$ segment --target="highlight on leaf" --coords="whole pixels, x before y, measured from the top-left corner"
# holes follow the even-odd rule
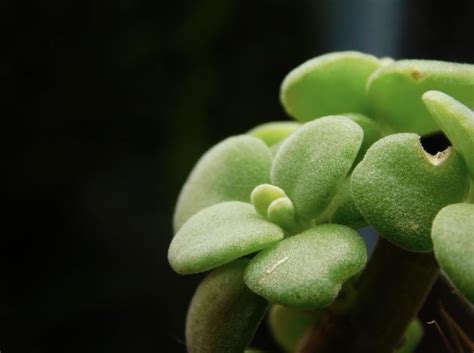
[[[308,121],[328,115],[334,115],[352,112],[366,114],[370,113],[368,97],[366,91],[366,84],[369,76],[381,65],[378,59],[374,56],[352,51],[327,54],[311,59],[294,69],[285,77],[280,90],[280,100],[287,113],[298,121]]]
[[[407,250],[419,252],[432,251],[431,230],[431,224],[438,211],[446,205],[464,200],[469,184],[466,166],[461,156],[455,151],[451,149],[435,156],[426,153],[420,143],[419,136],[415,134],[403,133],[388,136],[378,141],[369,149],[361,163],[353,171],[351,179],[351,190],[357,206],[364,218],[379,231],[381,235],[394,244]]]
[[[325,224],[314,227],[304,232],[288,238],[261,252],[252,259],[245,272],[245,282],[251,290],[273,303],[295,308],[323,308],[330,304],[336,297],[345,281],[359,273],[365,265],[367,258],[367,251],[363,240],[358,233],[348,227],[332,224]]]
[[[189,353],[242,353],[247,348],[255,333],[269,306],[267,301],[250,291],[243,282],[243,274],[248,262],[247,260],[238,260],[209,273],[198,287],[191,302],[186,321],[186,344]]]
[[[271,172],[272,183],[282,188],[291,200],[295,208],[297,217],[304,219],[313,219],[319,215],[326,209],[335,193],[338,186],[344,179],[351,168],[361,145],[363,138],[363,131],[361,127],[350,119],[343,116],[328,116],[305,124],[285,140],[275,156]]]
[[[447,206],[439,212],[433,222],[432,235],[434,247],[434,253],[437,260],[443,270],[454,285],[470,302],[474,304],[474,204],[460,203]]]
[[[270,172],[272,161],[272,153],[260,139],[247,135],[240,135],[228,138],[217,144],[204,154],[193,169],[181,191],[178,199],[174,215],[174,228],[176,233],[188,219],[200,210],[215,204],[226,201],[237,201],[250,202],[250,192],[258,185],[270,182]]]
[[[229,201],[209,207],[197,213],[187,221],[174,237],[169,247],[168,258],[172,268],[180,274],[188,274],[201,272],[209,270],[232,261],[245,255],[253,253],[271,245],[284,238],[283,230],[276,225],[267,221],[256,213],[252,205],[238,201]]]
[[[423,135],[440,130],[426,108],[421,98],[426,91],[433,90],[438,90],[450,95],[472,109],[474,105],[474,65],[425,60],[400,60],[381,67],[370,76],[368,83],[368,92],[371,104],[371,114],[388,132],[413,132]]]

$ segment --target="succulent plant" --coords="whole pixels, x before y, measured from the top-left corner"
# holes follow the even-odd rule
[[[211,271],[199,286],[190,306],[186,324],[186,341],[189,352],[240,353],[245,351],[270,306],[269,323],[276,342],[288,352],[338,352],[347,351],[364,353],[413,352],[422,335],[422,327],[416,316],[440,269],[459,294],[474,304],[474,92],[474,65],[422,60],[395,60],[354,52],[341,52],[323,55],[307,61],[289,73],[282,83],[280,98],[286,112],[299,122],[273,122],[260,125],[241,135],[228,138],[210,149],[195,165],[179,196],[174,217],[175,234],[167,254],[172,268],[181,275]],[[453,146],[433,155],[424,150],[419,137],[442,130]],[[371,225],[380,235],[378,245],[370,259],[359,227]]]

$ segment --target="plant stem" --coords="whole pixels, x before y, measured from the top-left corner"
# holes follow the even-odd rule
[[[432,253],[415,253],[405,251],[380,238],[376,248],[365,270],[355,282],[354,286],[357,294],[347,309],[341,313],[337,308],[337,302],[328,308],[319,325],[308,331],[301,341],[298,353],[340,353],[344,352],[359,353],[391,353],[400,342],[406,328],[412,319],[416,316],[439,273],[438,265]]]

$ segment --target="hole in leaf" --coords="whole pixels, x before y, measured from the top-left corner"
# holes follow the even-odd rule
[[[451,144],[450,142],[444,134],[440,132],[428,135],[422,136],[420,140],[422,146],[424,150],[432,155],[436,155],[439,151],[445,151]]]
[[[441,164],[451,155],[452,149],[449,141],[444,134],[440,133],[430,135],[420,138],[420,143],[422,147],[426,157],[432,165],[437,166]]]

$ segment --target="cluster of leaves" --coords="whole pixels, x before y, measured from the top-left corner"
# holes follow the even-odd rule
[[[474,179],[474,81],[474,65],[418,60],[396,61],[355,52],[341,52],[321,56],[308,61],[288,74],[281,87],[281,101],[287,113],[299,122],[269,122],[244,134],[228,138],[210,149],[196,164],[180,194],[174,216],[175,235],[169,249],[169,261],[173,269],[180,274],[192,274],[214,269],[197,289],[188,313],[186,332],[187,345],[190,352],[244,352],[271,303],[270,323],[277,341],[288,351],[293,351],[304,328],[317,323],[318,312],[334,301],[347,281],[363,270],[367,260],[367,251],[363,240],[356,230],[365,225],[371,225],[388,241],[408,251],[419,252],[434,251],[440,265],[452,282],[467,299],[474,303],[474,215],[473,192],[467,192]],[[420,143],[420,136],[441,130],[446,134],[453,146],[433,156],[425,151]],[[414,322],[412,332],[419,332],[419,325]]]

